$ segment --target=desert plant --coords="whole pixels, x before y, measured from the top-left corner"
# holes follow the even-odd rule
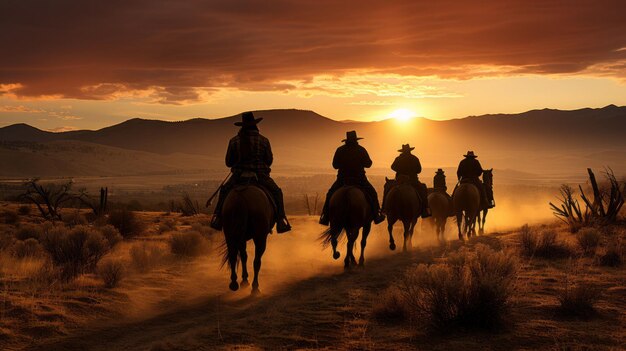
[[[526,224],[520,228],[520,240],[521,250],[524,255],[530,257],[534,255],[539,243],[539,239],[537,234],[534,229],[530,228],[528,224]]]
[[[117,287],[119,283],[123,278],[124,274],[124,263],[119,260],[108,260],[101,262],[98,266],[98,275],[103,281],[105,287],[109,289]]]
[[[27,205],[22,205],[18,207],[18,211],[17,211],[19,215],[25,216],[30,215],[31,211],[31,207]]]
[[[391,286],[378,296],[372,311],[374,317],[383,321],[400,321],[409,317],[409,312],[403,295],[397,286]]]
[[[203,236],[199,233],[194,231],[188,231],[190,232],[175,233],[172,235],[169,242],[170,244],[171,253],[177,256],[186,257],[195,257],[200,255],[205,249],[206,241]]]
[[[617,267],[623,264],[623,249],[621,244],[619,240],[611,240],[606,247],[605,252],[599,258],[599,262],[602,266],[613,267]]]
[[[172,231],[176,229],[176,223],[174,219],[169,218],[159,224],[158,231],[161,234],[167,232]]]
[[[72,227],[79,225],[86,225],[89,223],[88,222],[84,215],[83,215],[77,210],[75,210],[68,213],[63,216],[63,221],[67,226]]]
[[[595,254],[596,250],[600,243],[601,239],[601,234],[597,229],[593,228],[583,228],[576,234],[577,241],[584,254],[590,256]]]
[[[520,244],[522,254],[528,257],[557,258],[561,258],[570,257],[572,254],[572,249],[567,245],[558,239],[558,233],[553,229],[545,229],[540,233],[526,225],[522,227],[520,234]]]
[[[108,187],[100,188],[100,196],[97,200],[90,196],[84,188],[79,190],[79,193],[76,197],[82,204],[90,208],[95,216],[95,217],[99,217],[106,213],[108,204]]]
[[[573,286],[566,280],[566,285],[557,297],[560,304],[559,310],[563,315],[587,318],[593,316],[596,312],[594,305],[598,301],[601,296],[602,291],[596,286],[586,283],[580,283],[574,286]]]
[[[132,264],[135,269],[143,273],[147,272],[164,261],[166,255],[165,251],[162,247],[158,245],[145,243],[140,243],[142,244],[133,245],[130,250],[130,255]]]
[[[401,289],[412,314],[421,319],[424,318],[433,329],[442,330],[455,327],[474,328],[493,328],[501,324],[508,308],[508,302],[513,292],[514,284],[518,268],[517,262],[513,256],[503,252],[497,252],[483,245],[477,245],[474,253],[464,248],[460,253],[452,255],[450,262],[430,266],[420,265],[408,271],[402,280]]]
[[[97,228],[98,231],[106,238],[109,243],[111,247],[113,247],[123,240],[123,238],[120,233],[114,226],[108,224]]]
[[[41,256],[44,252],[42,245],[34,238],[29,238],[25,240],[19,240],[15,241],[11,249],[12,255],[18,258],[33,257],[37,257]]]
[[[48,220],[60,220],[62,219],[59,211],[62,206],[69,201],[73,200],[76,197],[71,193],[72,181],[62,184],[48,183],[44,184],[40,184],[37,178],[26,181],[24,184],[25,192],[19,196],[20,198],[31,202],[36,205],[43,217]]]
[[[109,212],[108,220],[109,224],[113,225],[120,233],[124,238],[132,237],[140,234],[144,231],[145,227],[143,223],[138,219],[134,212],[124,209],[120,209]]]
[[[44,232],[42,227],[37,225],[29,224],[22,225],[16,230],[15,235],[16,239],[21,240],[26,240],[31,238],[39,240],[43,233]]]
[[[19,222],[20,218],[18,214],[14,211],[7,209],[0,213],[0,216],[5,224],[16,224]]]
[[[103,256],[111,250],[111,245],[100,232],[85,226],[78,226],[70,230],[62,227],[54,228],[43,235],[41,242],[46,250],[49,254],[54,264],[59,267],[61,271],[61,275],[64,280],[69,280],[82,273],[92,271]]]

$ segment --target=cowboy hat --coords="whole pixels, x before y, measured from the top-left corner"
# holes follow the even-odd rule
[[[436,174],[443,174],[444,172],[440,167],[436,172]]]
[[[241,122],[235,122],[234,125],[239,126],[249,126],[258,124],[264,118],[259,118],[255,119],[253,113],[251,112],[245,112],[241,114],[242,120]]]
[[[346,133],[346,139],[343,139],[342,142],[353,141],[355,141],[363,139],[364,138],[357,137],[356,131],[349,131],[347,132]]]
[[[468,151],[466,155],[464,155],[464,157],[473,158],[477,158],[477,157],[474,153],[473,151]]]
[[[410,147],[410,145],[408,144],[403,144],[401,149],[398,150],[398,152],[409,152],[415,149],[415,147]]]

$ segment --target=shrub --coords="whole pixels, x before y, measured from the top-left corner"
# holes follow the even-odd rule
[[[54,264],[60,268],[62,279],[69,280],[85,272],[92,271],[103,256],[110,251],[111,245],[100,232],[85,226],[78,226],[70,230],[61,227],[50,230],[43,237],[41,242],[48,253],[49,253]]]
[[[623,249],[621,243],[617,240],[611,240],[607,246],[604,254],[599,257],[599,262],[602,266],[615,267],[620,266],[623,262]]]
[[[7,209],[1,213],[0,217],[2,217],[3,223],[8,224],[16,224],[19,222],[20,218],[18,214],[14,211]]]
[[[558,297],[560,304],[559,310],[563,315],[587,318],[593,316],[596,312],[594,305],[601,296],[601,290],[597,287],[590,284],[582,283],[572,287],[568,282],[565,287],[561,292]]]
[[[30,215],[31,211],[32,210],[30,206],[26,205],[22,205],[20,206],[19,206],[17,211],[19,215],[21,215],[25,216]]]
[[[406,319],[409,315],[406,303],[402,294],[398,287],[392,286],[387,289],[378,297],[378,301],[373,305],[373,314],[375,318],[385,321],[400,321]]]
[[[475,253],[464,249],[460,253],[452,255],[447,263],[429,266],[420,265],[408,271],[402,282],[402,290],[411,313],[420,319],[425,319],[432,328],[440,330],[454,327],[475,328],[492,328],[500,325],[508,309],[508,303],[513,291],[518,265],[514,257],[503,252],[496,252],[483,245],[477,245]]]
[[[2,251],[12,246],[15,240],[13,233],[9,231],[0,231],[0,251]]]
[[[110,289],[111,288],[115,288],[123,278],[124,274],[124,264],[119,260],[108,260],[101,262],[98,266],[98,275],[103,281],[105,287]]]
[[[116,210],[110,212],[108,220],[110,224],[114,226],[120,233],[124,238],[135,236],[141,234],[145,229],[144,225],[136,216],[134,212],[124,209]]]
[[[44,251],[42,246],[37,240],[32,238],[29,238],[25,240],[17,240],[13,245],[11,251],[12,255],[18,258],[34,257],[38,257],[42,255]]]
[[[173,231],[176,229],[176,223],[174,219],[169,218],[159,224],[158,231],[161,234],[166,232]]]
[[[43,228],[40,226],[29,224],[25,225],[21,225],[17,230],[15,234],[16,238],[19,240],[35,239],[39,240],[43,234]]]
[[[97,230],[106,238],[109,243],[111,247],[113,247],[123,240],[123,238],[120,233],[114,226],[110,225],[103,225],[105,226],[98,227]]]
[[[63,215],[63,221],[67,226],[72,227],[80,225],[85,225],[89,224],[85,216],[81,214],[78,210],[77,210],[69,212]]]
[[[144,273],[149,271],[163,261],[165,257],[165,252],[161,246],[153,244],[141,243],[142,244],[133,245],[130,250],[131,261],[135,269],[139,271]]]
[[[177,256],[190,257],[195,257],[201,254],[205,250],[206,241],[203,236],[199,233],[194,231],[189,231],[191,232],[175,233],[170,237],[170,247],[172,254]]]
[[[597,229],[593,228],[583,228],[576,234],[577,241],[584,254],[591,256],[595,254],[596,250],[600,243],[601,239],[601,234]]]
[[[522,254],[530,257],[535,256],[545,258],[560,258],[569,257],[573,254],[571,248],[564,243],[558,240],[558,233],[553,229],[546,229],[542,231],[540,235],[534,230],[526,225],[522,227],[520,235],[520,241]]]

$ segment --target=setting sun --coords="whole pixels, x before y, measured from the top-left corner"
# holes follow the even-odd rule
[[[404,122],[409,120],[415,117],[416,115],[414,112],[408,109],[404,108],[400,109],[395,110],[389,114],[389,117],[393,118],[399,121]]]

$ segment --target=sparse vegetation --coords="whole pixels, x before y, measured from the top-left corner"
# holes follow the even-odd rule
[[[384,321],[400,321],[408,318],[410,313],[407,309],[407,305],[405,302],[404,297],[398,287],[394,285],[386,289],[378,298],[377,302],[374,304],[372,312],[375,318]]]
[[[593,316],[596,312],[594,305],[598,301],[601,296],[601,290],[597,287],[593,285],[585,283],[580,283],[574,286],[570,285],[569,281],[566,281],[566,287],[559,293],[558,298],[560,305],[559,310],[562,315],[586,318]]]
[[[24,240],[18,240],[13,243],[11,250],[12,255],[18,258],[33,257],[40,257],[44,251],[41,245],[35,238],[29,238]]]
[[[41,226],[30,224],[25,224],[20,226],[17,230],[15,234],[16,239],[21,240],[26,240],[31,238],[39,240],[43,234],[43,229]]]
[[[105,225],[103,226],[97,228],[97,229],[107,240],[112,247],[116,245],[123,240],[123,238],[120,233],[114,226],[110,225]]]
[[[439,331],[457,327],[466,328],[494,328],[500,326],[504,319],[513,290],[518,264],[514,257],[504,252],[497,252],[483,245],[477,245],[475,253],[465,249],[458,253],[452,254],[446,263],[429,266],[420,265],[407,272],[401,284],[401,289],[412,314],[426,321],[434,329]]]
[[[22,216],[26,216],[30,215],[31,211],[31,207],[27,205],[22,205],[18,207],[17,213]]]
[[[87,225],[88,223],[87,219],[86,218],[83,214],[81,214],[79,210],[73,210],[63,215],[63,221],[67,226],[72,227],[80,225]]]
[[[116,288],[123,278],[124,274],[124,263],[119,260],[108,260],[101,262],[98,266],[98,274],[103,281],[105,287],[110,289],[111,288]]]
[[[555,229],[545,229],[539,234],[536,230],[526,225],[522,227],[520,234],[520,242],[522,254],[528,257],[557,258],[561,258],[570,257],[572,254],[572,249],[566,244],[558,239],[558,235]]]
[[[617,267],[623,265],[623,248],[621,242],[616,239],[610,241],[606,247],[604,252],[599,258],[599,262],[602,266],[613,267]]]
[[[14,211],[7,209],[6,209],[0,213],[0,219],[1,217],[4,224],[8,224],[13,225],[18,223],[20,219],[19,215]]]
[[[170,218],[169,218],[162,221],[164,222],[159,223],[158,231],[161,235],[162,234],[166,232],[173,231],[176,229],[176,223],[174,219]]]
[[[578,244],[585,255],[592,256],[595,254],[601,240],[601,234],[597,229],[593,228],[583,228],[578,232],[576,236]]]
[[[138,271],[144,273],[149,271],[158,265],[163,263],[166,256],[166,253],[162,246],[154,244],[142,243],[131,246],[130,253],[131,261],[134,268]]]
[[[171,236],[170,241],[170,248],[173,255],[184,257],[194,257],[198,256],[205,251],[206,247],[206,241],[204,237],[199,233],[195,231],[188,231],[190,232],[175,233]]]
[[[68,202],[74,199],[74,195],[71,194],[72,181],[62,184],[49,183],[41,184],[37,178],[26,181],[24,184],[25,191],[19,197],[36,205],[43,217],[48,220],[61,220],[60,209]]]
[[[109,212],[108,222],[115,227],[124,238],[127,238],[139,235],[145,230],[145,225],[137,217],[134,212],[124,209],[120,209]]]

